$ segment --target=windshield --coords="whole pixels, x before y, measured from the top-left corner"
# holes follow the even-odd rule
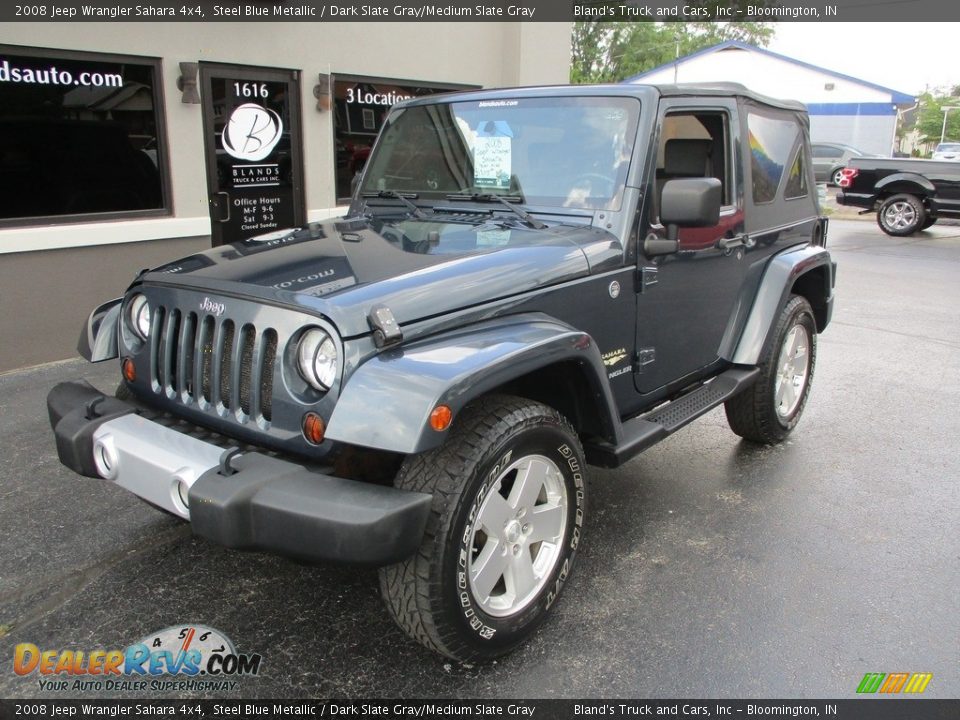
[[[639,102],[633,98],[566,97],[550,98],[490,100],[426,105],[397,109],[391,114],[366,172],[361,192],[396,191],[415,194],[422,199],[445,199],[447,195],[480,193],[512,196],[527,204],[586,209],[619,210],[635,137]]]
[[[955,152],[960,151],[960,143],[941,143],[936,147],[936,152]]]

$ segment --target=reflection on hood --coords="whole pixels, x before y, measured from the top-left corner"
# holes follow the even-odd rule
[[[306,307],[329,316],[346,335],[367,332],[365,316],[374,303],[386,303],[402,323],[517,294],[589,274],[590,266],[584,246],[599,244],[609,247],[608,257],[622,258],[621,246],[609,233],[586,226],[556,226],[539,231],[505,221],[445,214],[441,219],[396,219],[368,218],[315,223],[303,228],[279,231],[207,250],[156,269],[145,278],[147,282],[187,284],[210,290],[258,297]]]

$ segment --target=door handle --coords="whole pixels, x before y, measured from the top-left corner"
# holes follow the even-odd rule
[[[229,222],[231,214],[230,209],[230,198],[227,192],[221,191],[214,194],[210,201],[211,205],[219,210],[220,210],[220,217],[215,218],[217,221],[222,223]]]

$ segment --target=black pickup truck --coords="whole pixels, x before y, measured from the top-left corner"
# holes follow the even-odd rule
[[[931,226],[941,217],[960,217],[960,163],[952,161],[858,157],[851,160],[849,166],[843,169],[837,200],[838,204],[864,208],[864,213],[876,210],[878,223],[882,230],[891,236],[907,236]]]

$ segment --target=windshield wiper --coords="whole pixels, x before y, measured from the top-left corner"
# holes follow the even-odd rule
[[[445,197],[449,200],[465,200],[477,202],[497,202],[506,207],[532,228],[537,229],[545,229],[547,226],[519,207],[513,204],[513,202],[523,202],[523,198],[519,196],[500,195],[492,193],[476,193],[472,194],[450,194]]]
[[[408,198],[417,199],[418,193],[402,193],[391,190],[381,190],[373,192],[363,192],[361,197],[370,198],[377,198],[394,199],[398,200],[409,209],[414,216],[419,219],[424,219],[428,216],[415,204]]]

